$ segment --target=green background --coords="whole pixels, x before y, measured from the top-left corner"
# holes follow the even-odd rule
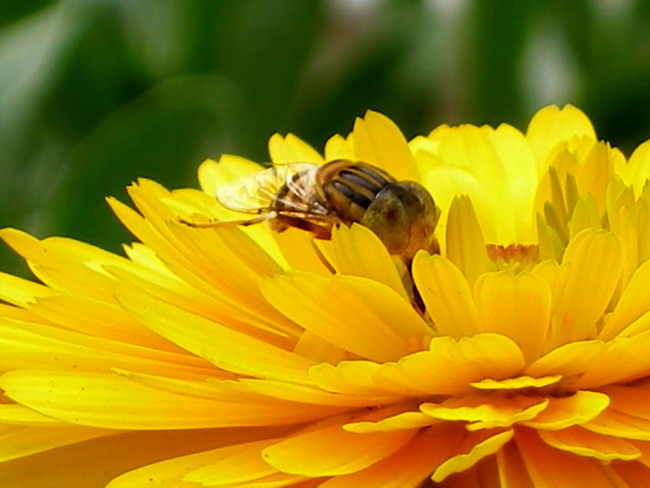
[[[169,188],[197,185],[195,171],[202,159],[230,152],[265,162],[267,138],[274,132],[293,132],[319,148],[332,133],[349,131],[355,118],[371,107],[392,117],[409,138],[444,123],[498,124],[504,120],[524,129],[531,115],[544,104],[573,102],[593,119],[599,135],[628,153],[650,134],[650,1],[389,0],[0,0],[0,227],[18,227],[40,237],[65,234],[119,252],[120,243],[132,241],[109,211],[103,197],[112,195],[126,201],[124,187],[139,176],[155,179]],[[0,270],[23,273],[25,267],[4,247],[0,251]]]

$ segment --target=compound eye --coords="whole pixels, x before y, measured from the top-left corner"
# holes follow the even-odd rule
[[[411,223],[409,213],[405,205],[404,198],[408,198],[403,189],[393,185],[388,185],[379,192],[367,209],[359,223],[370,229],[380,238],[391,254],[402,254],[409,246]]]

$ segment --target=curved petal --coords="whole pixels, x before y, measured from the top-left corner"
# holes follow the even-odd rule
[[[306,329],[334,344],[362,357],[381,362],[393,360],[423,347],[424,341],[433,334],[430,328],[405,300],[389,287],[375,281],[355,276],[336,276],[329,279],[306,273],[289,273],[264,280],[261,289],[267,300],[286,316]]]
[[[616,338],[607,343],[598,362],[590,364],[585,370],[584,374],[574,383],[577,388],[591,388],[616,383],[623,383],[647,377],[650,372],[650,355],[646,354],[650,347],[650,330],[631,337]]]
[[[610,488],[617,485],[612,485],[612,480],[617,478],[614,470],[593,459],[582,457],[552,448],[540,440],[537,434],[533,431],[522,429],[517,431],[515,439],[518,448],[524,461],[525,466],[535,487],[542,487],[547,488],[564,486],[568,487],[577,486],[587,486],[591,488]]]
[[[418,431],[414,429],[363,434],[350,433],[342,429],[343,420],[328,426],[293,435],[262,450],[262,458],[270,465],[282,472],[312,477],[344,475],[360,471],[384,459],[397,451],[409,442]],[[375,412],[359,418],[371,420],[383,412]]]
[[[243,439],[252,438],[251,432],[219,430],[197,430],[193,431],[138,432],[119,434],[93,439],[8,462],[0,463],[0,488],[84,488],[105,486],[110,482],[110,487],[131,488],[146,486],[159,479],[160,471],[149,470],[149,477],[144,479],[144,483],[119,485],[110,481],[122,473],[148,465],[162,459],[168,459],[205,449],[210,449],[239,438]],[[187,485],[170,483],[163,485],[167,488],[191,488]],[[260,428],[252,430],[259,435]]]
[[[466,396],[460,401],[451,401],[441,404],[423,403],[420,407],[421,411],[435,419],[447,421],[459,421],[468,422],[467,429],[471,431],[504,427],[509,427],[516,423],[532,419],[547,407],[549,400],[539,397],[526,397],[522,396],[510,397],[497,395],[489,396]]]
[[[338,273],[364,277],[383,283],[391,288],[407,301],[409,301],[408,295],[403,283],[402,278],[399,274],[391,256],[379,237],[367,228],[357,223],[350,228],[343,226],[332,230],[332,264]]]
[[[494,390],[510,391],[537,389],[556,384],[562,379],[562,375],[557,375],[533,378],[529,376],[524,375],[511,378],[507,378],[500,380],[496,380],[491,378],[487,378],[478,382],[471,383],[475,389],[487,391]]]
[[[403,447],[390,456],[368,468],[358,472],[329,479],[319,486],[323,488],[402,488],[414,486],[419,486],[422,481],[430,476],[431,472],[441,463],[446,460],[465,434],[460,426],[449,424],[442,424],[423,429]]]
[[[308,368],[315,364],[311,360],[226,327],[191,313],[136,289],[126,288],[117,294],[126,309],[130,311],[153,330],[171,341],[222,368],[253,376],[285,379],[297,382],[305,381]]]
[[[139,430],[195,429],[221,427],[276,425],[298,423],[319,418],[340,410],[335,408],[307,406],[298,409],[288,408],[286,403],[274,401],[263,403],[261,396],[256,403],[245,399],[240,402],[215,400],[151,388],[114,374],[57,372],[53,371],[13,371],[0,377],[0,384],[8,397],[45,415],[74,424],[110,429]]]
[[[88,440],[116,434],[116,431],[75,426],[73,427],[25,427],[6,432],[0,433],[0,465],[6,462],[49,451],[64,446],[73,445]]]
[[[369,109],[363,118],[357,118],[355,122],[352,137],[356,157],[360,160],[379,167],[385,170],[398,180],[421,181],[413,157],[403,134],[394,122],[384,115]]]
[[[551,398],[548,406],[533,419],[521,422],[523,425],[538,429],[554,431],[568,428],[575,425],[579,425],[590,421],[599,416],[610,404],[610,400],[609,396],[603,393],[587,391],[578,391],[571,396],[556,398]]]
[[[430,350],[415,353],[404,357],[395,363],[388,363],[380,366],[374,374],[375,383],[389,392],[394,392],[409,396],[415,396],[423,394],[436,395],[452,395],[472,391],[472,383],[488,377],[500,379],[517,374],[523,366],[523,357],[519,348],[508,338],[495,334],[480,334],[470,338],[463,338],[458,342],[448,337],[434,338],[430,344]]]
[[[480,276],[475,285],[475,293],[476,303],[482,320],[483,330],[487,332],[495,332],[511,338],[521,348],[527,363],[531,363],[539,357],[545,345],[551,314],[551,293],[545,281],[541,278],[532,273],[523,271],[518,273],[504,271],[493,273],[486,273]]]
[[[620,297],[615,308],[609,317],[607,317],[605,324],[598,337],[602,340],[606,341],[621,333],[636,320],[649,311],[650,311],[650,304],[648,300],[648,284],[650,281],[650,260],[640,266],[635,271]]]
[[[435,482],[441,482],[451,474],[464,471],[472,466],[485,457],[495,453],[513,438],[513,430],[506,430],[506,431],[495,433],[487,431],[482,431],[468,434],[461,445],[455,450],[463,452],[458,454],[441,464],[434,472],[431,479]]]
[[[636,195],[640,195],[650,173],[650,141],[645,141],[636,148],[630,157],[628,163],[620,168],[620,173],[625,183],[634,187],[635,193]]]
[[[525,374],[534,377],[560,374],[567,377],[582,374],[600,360],[605,353],[607,347],[605,343],[601,341],[596,340],[592,341],[582,341],[569,343],[559,347],[547,353],[525,369]]]
[[[470,198],[464,194],[453,199],[450,207],[446,230],[446,257],[458,267],[466,278],[470,286],[473,286],[477,277],[490,270],[491,264],[486,249],[486,242],[479,222]]]
[[[552,447],[584,457],[591,457],[604,462],[609,462],[613,460],[623,460],[627,461],[638,459],[641,455],[641,451],[633,445],[625,440],[613,438],[594,433],[576,426],[561,430],[553,431],[543,430],[539,431],[540,438]]]
[[[585,136],[595,140],[596,136],[592,123],[584,113],[572,105],[566,105],[560,109],[553,105],[541,109],[534,115],[529,124],[526,136],[530,143],[537,160],[542,164],[546,163],[548,155],[553,155],[553,149],[559,144],[575,137]]]
[[[349,432],[353,432],[363,434],[373,432],[385,432],[397,430],[404,430],[415,429],[429,426],[438,422],[430,416],[416,411],[410,411],[401,413],[373,422],[368,421],[356,422],[344,425],[343,429]]]
[[[251,175],[257,172],[261,169],[260,165],[252,161],[242,157],[231,155],[222,155],[218,162],[210,159],[205,161],[199,166],[198,173],[199,182],[203,191],[212,196],[216,195],[217,188],[221,186]]]
[[[562,292],[554,306],[551,333],[551,348],[570,342],[593,338],[596,334],[596,324],[608,305],[617,286],[622,272],[623,256],[622,246],[617,236],[601,230],[593,230],[589,229],[582,232],[572,239],[565,252],[563,262],[570,264],[560,268],[557,286]],[[599,266],[593,266],[594,261]],[[584,286],[587,282],[591,286]]]
[[[248,429],[221,429],[213,431],[196,431],[193,445],[185,441],[183,435],[187,437],[191,432],[168,433],[168,439],[161,436],[166,433],[145,433],[150,436],[154,435],[158,436],[157,441],[165,446],[167,450],[175,449],[167,455],[157,453],[163,446],[151,449],[148,442],[142,444],[142,450],[151,450],[153,454],[147,462],[135,463],[110,482],[105,488],[140,488],[144,486],[150,486],[170,488],[196,488],[197,482],[185,480],[185,476],[190,478],[194,477],[212,481],[214,468],[219,467],[225,472],[222,479],[229,488],[228,479],[258,479],[277,472],[261,461],[259,454],[260,448],[289,432],[286,428],[257,428]],[[300,478],[287,475],[286,479],[300,482]],[[241,462],[241,469],[231,465],[236,460]],[[215,486],[220,486],[218,477]],[[246,473],[242,473],[242,469],[246,469]]]
[[[472,336],[483,331],[470,288],[466,278],[456,266],[444,257],[437,255],[430,255],[424,252],[419,252],[415,257],[412,264],[413,279],[426,307],[427,313],[431,316],[438,334],[456,339],[467,336]]]
[[[600,391],[611,399],[611,407],[618,412],[650,421],[650,389],[646,386],[623,386],[614,384],[605,387]]]
[[[271,136],[268,142],[269,153],[272,161],[276,164],[282,164],[299,162],[304,164],[304,162],[322,164],[324,161],[322,156],[311,146],[304,141],[293,134],[289,133],[284,137],[276,133]]]

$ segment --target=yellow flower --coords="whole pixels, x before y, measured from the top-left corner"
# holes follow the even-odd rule
[[[650,487],[650,196],[650,142],[641,145],[629,159],[597,138],[589,119],[575,107],[540,109],[525,134],[512,127],[444,126],[408,142],[389,118],[373,112],[356,121],[351,135],[331,137],[322,155],[294,136],[272,136],[269,145],[272,162],[322,162],[344,157],[377,165],[399,179],[420,181],[430,192],[442,213],[436,232],[440,254],[417,253],[409,267],[389,253],[376,235],[358,224],[333,230],[331,241],[313,241],[306,231],[273,232],[265,225],[192,228],[180,220],[242,219],[214,199],[217,187],[260,170],[255,163],[232,155],[204,163],[198,172],[203,191],[184,189],[171,192],[146,179],[128,188],[137,211],[110,198],[115,213],[138,240],[120,257],[66,238],[36,239],[17,230],[5,229],[0,236],[26,259],[40,284],[0,273],[0,389],[0,488],[267,487],[379,488],[441,487]]]

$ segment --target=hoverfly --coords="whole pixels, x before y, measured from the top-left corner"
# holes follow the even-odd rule
[[[223,207],[239,212],[257,214],[254,218],[230,222],[185,223],[194,227],[210,227],[228,224],[247,226],[267,220],[272,229],[279,232],[291,227],[303,229],[320,239],[329,239],[333,226],[342,225],[349,226],[356,222],[366,226],[380,238],[391,254],[398,255],[410,260],[418,250],[423,249],[433,252],[437,250],[437,242],[433,235],[440,213],[428,191],[421,185],[412,181],[398,181],[383,170],[370,164],[340,159],[323,164],[299,163],[274,166],[250,176],[219,188],[216,197]]]

